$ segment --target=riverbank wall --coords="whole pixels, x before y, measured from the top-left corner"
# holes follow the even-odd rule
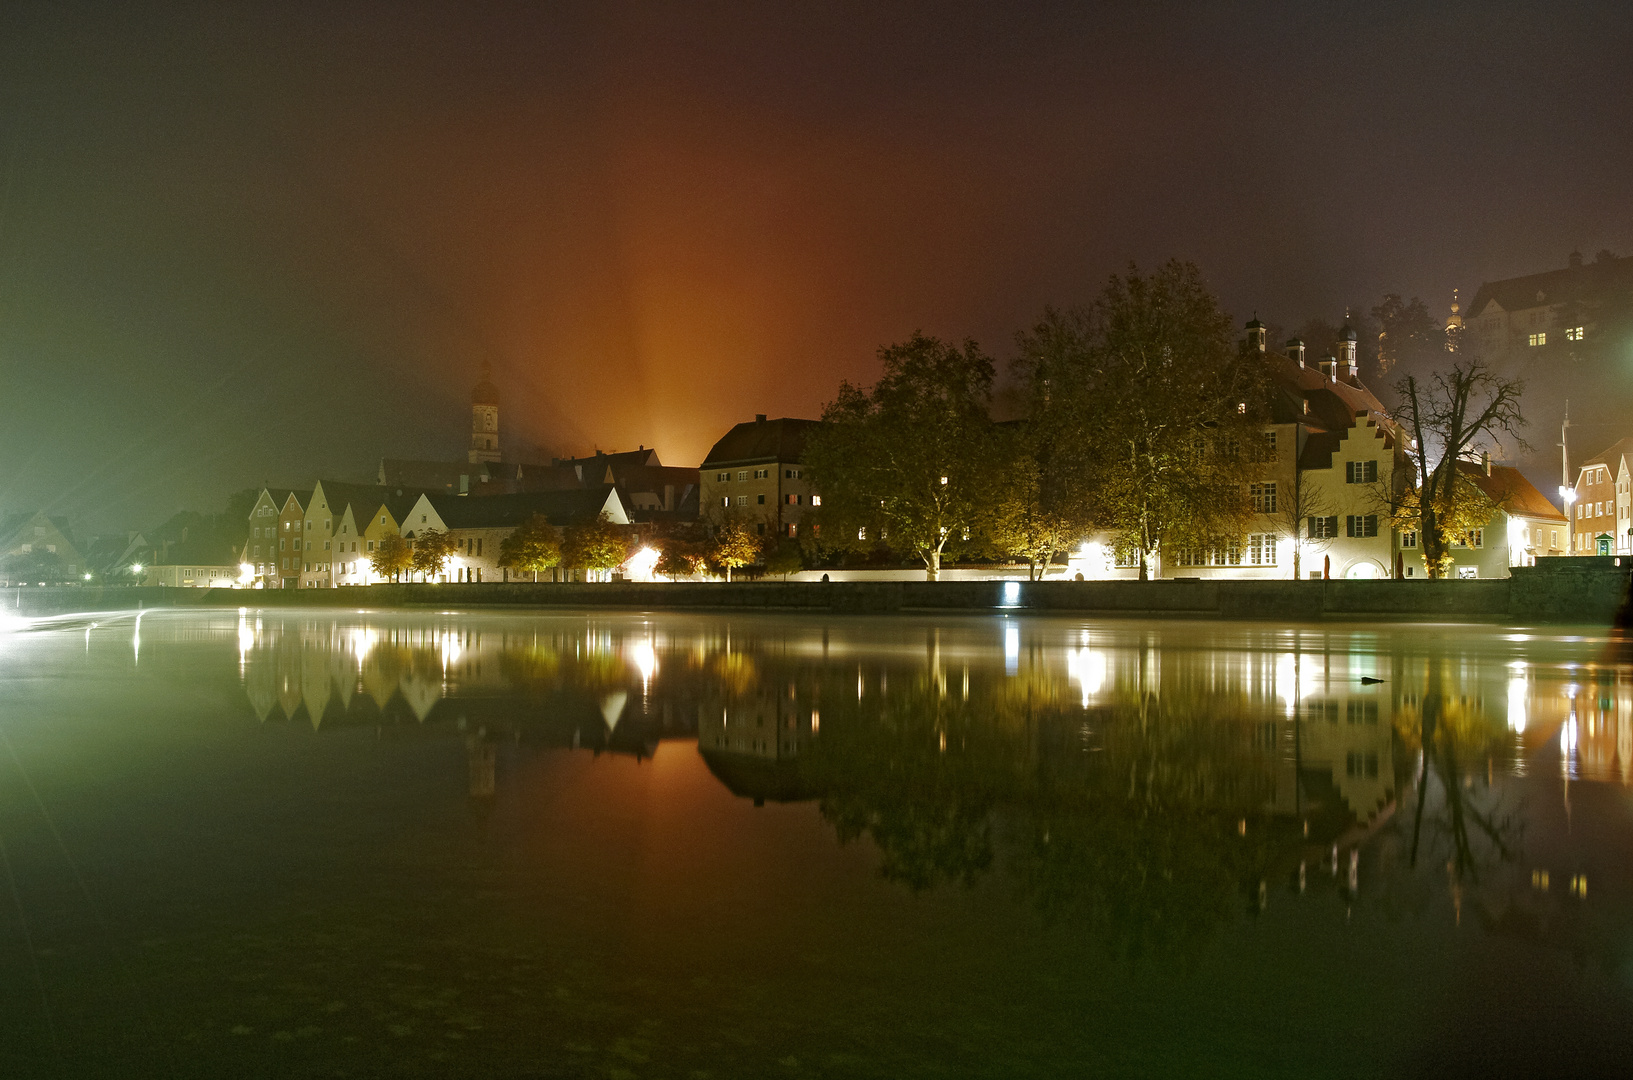
[[[1212,580],[1006,582],[1002,581],[876,582],[681,582],[402,584],[319,590],[252,591],[224,589],[104,588],[26,588],[5,590],[4,609],[19,616],[146,608],[272,608],[457,609],[504,607],[597,608],[647,610],[746,610],[847,613],[998,611],[1126,616],[1311,621],[1334,619],[1489,621],[1627,626],[1633,559],[1579,558],[1550,560],[1547,565],[1515,569],[1512,578],[1483,580],[1331,580],[1244,581]]]

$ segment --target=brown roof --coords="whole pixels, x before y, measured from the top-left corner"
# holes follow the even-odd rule
[[[1571,267],[1482,284],[1468,306],[1467,318],[1477,318],[1489,303],[1495,301],[1505,312],[1586,299],[1602,291],[1633,287],[1633,257],[1612,257]]]
[[[1473,481],[1477,486],[1511,515],[1557,521],[1565,524],[1569,519],[1514,467],[1492,464],[1489,476],[1480,463],[1469,461],[1458,461],[1458,470]]]
[[[772,462],[797,463],[801,461],[806,436],[823,421],[790,418],[768,419],[758,418],[754,421],[737,424],[715,444],[704,460],[703,467],[719,465]]]
[[[1581,471],[1593,466],[1602,465],[1610,466],[1613,472],[1622,458],[1628,458],[1633,459],[1633,438],[1624,438],[1599,454],[1584,461],[1579,468],[1579,477]]]

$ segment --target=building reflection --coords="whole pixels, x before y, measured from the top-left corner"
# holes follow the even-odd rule
[[[1280,896],[1416,906],[1449,901],[1451,914],[1515,934],[1564,925],[1553,907],[1595,903],[1586,882],[1610,880],[1570,838],[1570,806],[1587,785],[1627,785],[1633,758],[1633,675],[1617,662],[1549,661],[1544,648],[1515,639],[1512,649],[1469,650],[1452,638],[1410,646],[1386,631],[1256,628],[1198,639],[1196,628],[1102,625],[1063,632],[1060,622],[1000,619],[891,632],[724,620],[353,618],[243,614],[238,629],[240,679],[257,717],[323,732],[354,726],[461,732],[471,798],[489,802],[503,791],[500,747],[511,743],[649,758],[665,740],[692,740],[715,778],[752,804],[811,801],[842,843],[868,839],[885,877],[917,890],[1007,874],[1046,917],[1089,924],[1128,955],[1184,948],[1230,917],[1262,911]],[[1543,780],[1562,809],[1554,823],[1521,796]],[[1534,837],[1557,833],[1548,856],[1538,857]]]

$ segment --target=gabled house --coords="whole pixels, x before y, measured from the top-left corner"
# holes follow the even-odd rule
[[[1506,577],[1511,567],[1534,565],[1537,557],[1564,556],[1569,519],[1513,466],[1494,465],[1487,456],[1480,461],[1458,461],[1457,468],[1499,506],[1487,525],[1468,536],[1455,538],[1449,547],[1455,563],[1453,573],[1456,577]]]
[[[501,544],[515,528],[536,514],[542,514],[558,531],[606,514],[614,525],[631,525],[631,518],[617,486],[609,484],[586,490],[529,493],[473,499],[429,494],[420,497],[406,515],[402,535],[411,540],[428,530],[442,531],[452,536],[458,550],[438,580],[449,582],[491,582],[512,580],[508,571],[498,565]],[[559,568],[552,576],[562,580],[567,573]]]
[[[1604,451],[1584,462],[1580,467],[1573,490],[1574,500],[1571,506],[1571,532],[1570,553],[1581,555],[1609,554],[1616,555],[1633,553],[1633,475],[1629,468],[1633,461],[1633,438],[1620,440]]]
[[[9,514],[0,524],[0,579],[9,584],[37,584],[80,581],[87,570],[84,556],[73,541],[67,518],[36,511]]]
[[[276,523],[278,553],[277,558],[276,577],[267,578],[268,587],[291,588],[298,587],[303,573],[302,567],[310,556],[305,533],[307,507],[311,495],[294,488],[284,499]]]
[[[250,511],[248,536],[238,562],[252,566],[255,587],[280,588],[279,554],[279,523],[283,509],[292,494],[292,489],[263,487]]]

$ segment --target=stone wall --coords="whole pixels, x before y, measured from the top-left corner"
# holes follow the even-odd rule
[[[1012,611],[1272,620],[1379,619],[1471,620],[1625,625],[1633,560],[1554,559],[1533,568],[1517,568],[1508,580],[1384,580],[1228,581],[1214,580],[1005,582],[1001,581],[751,582],[398,584],[334,589],[259,591],[139,588],[34,588],[3,591],[4,611],[25,615],[159,607],[321,607],[380,608],[510,606],[652,609],[721,609],[882,613],[905,611]]]

